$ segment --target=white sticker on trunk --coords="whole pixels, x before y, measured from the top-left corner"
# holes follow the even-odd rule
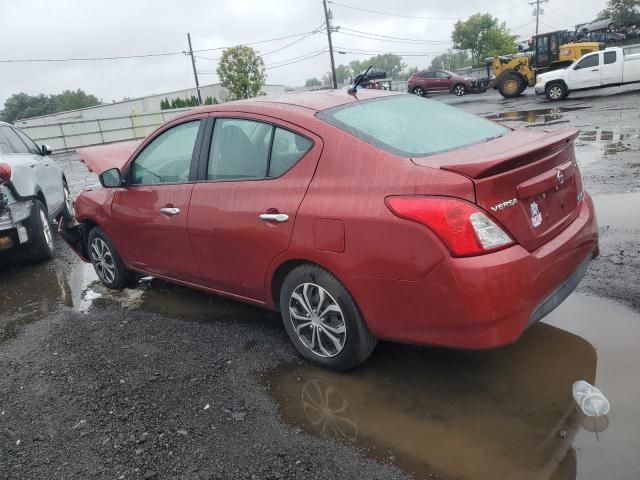
[[[531,222],[533,227],[536,228],[541,225],[542,221],[542,216],[539,210],[539,206],[536,202],[532,202],[530,205],[531,217]]]

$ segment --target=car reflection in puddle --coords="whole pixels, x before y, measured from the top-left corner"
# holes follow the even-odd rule
[[[543,125],[554,123],[568,123],[570,120],[563,120],[564,114],[570,112],[582,110],[589,107],[556,107],[541,109],[503,112],[487,116],[486,118],[500,123],[513,122],[521,122],[529,125],[529,126],[538,124]]]
[[[265,375],[264,381],[278,405],[283,419],[314,434],[332,437],[365,449],[366,453],[384,462],[391,461],[417,478],[449,478],[502,479],[553,478],[572,479],[576,477],[576,460],[572,442],[584,419],[575,407],[570,388],[575,379],[595,380],[597,356],[592,345],[580,337],[555,327],[541,323],[532,327],[517,344],[497,350],[481,352],[465,352],[382,344],[368,363],[350,374],[336,374],[305,365],[277,370]]]

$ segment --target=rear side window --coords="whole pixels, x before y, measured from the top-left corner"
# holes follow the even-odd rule
[[[207,176],[208,180],[264,179],[267,173],[268,158],[273,126],[260,122],[241,119],[217,119],[215,122],[213,136],[210,150]]]
[[[10,146],[11,150],[10,152],[4,152],[7,153],[12,153],[25,154],[30,153],[26,146],[18,136],[14,130],[10,127],[2,126],[0,129],[0,137],[3,137],[3,140]]]
[[[312,147],[312,142],[306,138],[284,129],[276,128],[274,135],[271,157],[269,168],[269,177],[277,177],[285,173],[297,163]]]
[[[441,152],[474,144],[504,135],[508,129],[493,122],[442,103],[408,95],[394,95],[352,103],[320,112],[317,117],[351,134],[372,145],[391,153],[405,157],[422,157]]]
[[[604,64],[612,64],[616,62],[616,54],[615,50],[610,52],[605,52],[604,55]]]

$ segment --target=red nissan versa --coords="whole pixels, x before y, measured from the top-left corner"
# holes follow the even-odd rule
[[[234,102],[197,109],[164,124],[140,144],[122,144],[78,151],[81,157],[99,175],[104,189],[82,192],[76,202],[76,223],[61,226],[61,234],[85,261],[90,261],[107,287],[124,288],[135,271],[280,311],[292,342],[304,357],[325,367],[344,371],[357,365],[371,354],[377,339],[475,349],[491,348],[516,341],[525,329],[555,308],[578,284],[598,250],[597,225],[592,200],[584,191],[573,148],[577,130],[513,130],[438,102],[410,95],[364,90],[355,98],[342,91],[312,92]]]

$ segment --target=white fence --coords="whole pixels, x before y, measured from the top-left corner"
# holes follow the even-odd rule
[[[78,120],[45,125],[21,126],[19,127],[39,145],[47,144],[52,150],[58,152],[69,151],[83,147],[143,138],[164,122],[190,109],[186,108],[163,111],[155,113],[134,114],[126,116],[89,120]]]

